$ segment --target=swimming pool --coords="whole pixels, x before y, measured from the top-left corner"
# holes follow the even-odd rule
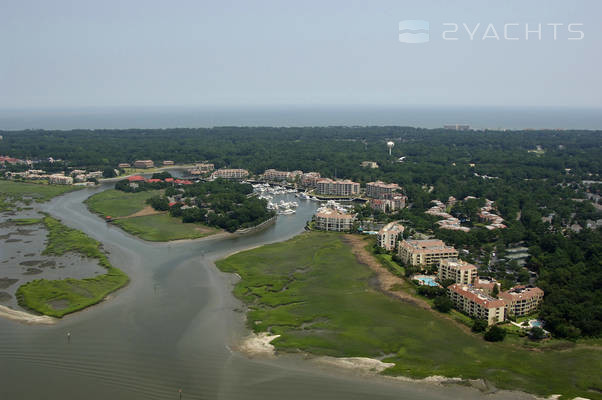
[[[530,326],[533,327],[543,328],[543,321],[539,320],[530,320],[529,323]]]
[[[434,281],[434,278],[425,276],[418,276],[414,278],[422,282],[425,285],[432,286],[434,287],[439,285]]]

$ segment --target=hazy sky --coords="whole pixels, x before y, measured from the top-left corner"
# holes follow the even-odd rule
[[[72,0],[0,0],[0,108],[111,106],[132,106],[318,104],[506,105],[602,107],[602,1],[536,0],[515,0],[315,1],[238,1]],[[399,43],[399,22],[403,20],[425,20],[430,22],[430,42],[420,44]],[[567,40],[581,35],[566,31],[569,23],[584,23],[572,29],[584,31],[583,40]],[[454,29],[445,22],[458,24],[458,32],[447,35],[458,40],[443,40],[441,31]],[[526,23],[533,30],[542,23],[541,41],[534,32],[524,41]],[[550,23],[560,23],[555,41]],[[486,34],[500,38],[483,38],[489,23],[493,25]],[[471,32],[478,26],[471,41],[463,22]],[[509,41],[504,38],[504,23],[507,27]]]

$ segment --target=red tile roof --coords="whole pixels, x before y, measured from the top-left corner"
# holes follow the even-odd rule
[[[143,176],[137,175],[132,176],[128,177],[128,180],[131,182],[137,182],[146,181],[146,180]]]

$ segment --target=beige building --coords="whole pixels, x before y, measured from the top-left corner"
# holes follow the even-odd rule
[[[366,196],[368,197],[380,199],[385,198],[391,198],[394,192],[400,190],[400,187],[396,184],[388,184],[381,181],[374,182],[370,182],[366,184]]]
[[[379,168],[379,164],[378,166],[377,162],[371,161],[364,161],[359,165],[364,168],[368,168],[375,169]]]
[[[130,164],[128,163],[119,163],[118,166],[118,168],[130,168]]]
[[[175,165],[174,161],[170,160],[165,160],[164,162],[163,160],[163,165],[166,166],[171,166]]]
[[[305,187],[316,187],[317,185],[317,181],[321,179],[321,176],[319,172],[308,172],[302,174],[300,180],[301,185]]]
[[[136,160],[134,163],[134,167],[137,168],[153,168],[154,166],[154,162],[151,160]]]
[[[449,296],[456,308],[470,316],[486,320],[489,326],[504,321],[505,317],[506,304],[502,300],[496,299],[490,296],[483,291],[475,288],[469,285],[464,285],[456,283],[451,285],[447,288]]]
[[[278,181],[293,180],[297,177],[302,175],[304,173],[300,170],[290,171],[281,171],[273,169],[266,169],[263,175],[263,179],[271,181]]]
[[[69,176],[66,176],[62,174],[53,174],[48,176],[48,180],[50,184],[54,184],[69,185],[73,184],[73,178]]]
[[[355,216],[350,214],[345,214],[333,209],[325,209],[316,213],[315,218],[315,226],[317,229],[329,231],[349,231],[352,227],[355,220]]]
[[[334,180],[325,178],[317,181],[317,194],[322,195],[345,196],[352,196],[359,195],[360,184],[349,180]]]
[[[450,258],[455,260],[458,256],[458,252],[455,248],[446,245],[443,241],[436,239],[431,239],[427,240],[404,240],[399,243],[399,255],[403,262],[410,265],[425,267],[439,264],[440,260]]]
[[[513,315],[518,317],[528,315],[537,310],[543,300],[544,294],[543,290],[537,287],[520,285],[522,286],[516,286],[507,291],[500,293],[499,297],[505,302],[509,315]]]
[[[391,222],[380,229],[377,235],[377,243],[379,247],[383,248],[388,251],[392,251],[396,249],[399,236],[404,232],[404,226],[397,222]]]
[[[438,278],[441,283],[445,280],[450,279],[459,284],[466,285],[472,285],[475,281],[477,277],[477,267],[474,265],[461,260],[446,259],[442,259],[439,265]]]
[[[473,284],[474,287],[480,289],[484,290],[487,294],[492,294],[495,286],[496,287],[497,285],[498,290],[498,294],[501,287],[500,283],[495,280],[495,279],[492,278],[478,277],[478,275]]]
[[[393,195],[390,199],[383,199],[369,198],[369,204],[371,208],[380,210],[385,213],[392,212],[405,208],[407,199],[407,197],[398,193],[397,195]]]
[[[246,178],[249,174],[248,170],[242,169],[218,169],[213,173],[213,177],[215,178],[232,179],[242,179]]]

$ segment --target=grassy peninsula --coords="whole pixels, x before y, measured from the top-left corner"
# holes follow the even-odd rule
[[[146,201],[151,198],[162,194],[163,190],[153,190],[137,192],[126,192],[119,190],[111,189],[96,194],[87,199],[86,204],[91,211],[103,217],[110,216],[114,218],[113,223],[129,233],[142,239],[150,241],[168,241],[184,239],[194,239],[204,237],[218,232],[220,230],[195,223],[184,223],[179,219],[171,217],[167,212],[158,212],[147,205]]]
[[[33,201],[40,202],[44,202],[49,200],[64,193],[79,189],[78,187],[67,185],[51,185],[43,183],[29,183],[4,180],[0,180],[0,212],[13,210],[18,202],[22,202],[28,204]]]
[[[106,274],[84,279],[74,279],[70,278],[59,280],[38,279],[22,285],[17,291],[17,297],[21,306],[49,316],[60,317],[100,302],[110,293],[122,287],[128,283],[129,279],[126,274],[111,265],[108,259],[100,248],[100,243],[78,230],[69,228],[50,216],[46,216],[37,222],[43,223],[48,231],[48,243],[42,254],[59,256],[69,252],[75,252],[89,258],[97,259],[99,264],[107,270]],[[30,224],[36,221],[29,219],[25,223]]]
[[[561,394],[567,398],[576,397],[601,398],[602,381],[599,372],[602,368],[599,347],[582,345],[562,340],[536,349],[528,349],[516,339],[499,343],[486,342],[479,336],[471,334],[452,320],[442,318],[432,312],[387,296],[375,288],[372,271],[356,259],[344,235],[335,233],[313,232],[300,235],[286,242],[268,245],[231,256],[217,262],[217,267],[226,272],[238,273],[242,279],[234,288],[234,294],[248,306],[248,326],[256,332],[269,332],[282,335],[272,342],[278,351],[307,352],[317,355],[371,357],[396,364],[382,373],[420,378],[435,375],[473,379],[483,378],[499,388],[521,390],[542,395]]]

